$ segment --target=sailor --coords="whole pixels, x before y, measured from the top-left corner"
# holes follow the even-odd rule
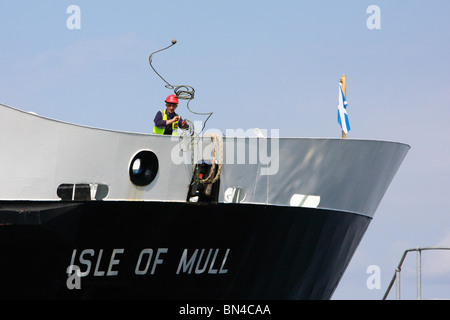
[[[165,99],[166,106],[166,110],[158,111],[154,119],[155,125],[153,129],[153,133],[157,134],[166,135],[177,135],[177,131],[178,127],[185,129],[189,128],[187,121],[182,119],[175,111],[178,105],[178,98],[174,95],[170,95]]]

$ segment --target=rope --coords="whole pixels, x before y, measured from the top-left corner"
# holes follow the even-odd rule
[[[211,137],[214,146],[213,151],[211,162],[212,162],[212,167],[210,171],[208,176],[204,179],[200,179],[199,182],[203,184],[211,184],[216,182],[219,178],[222,170],[223,158],[223,142],[222,137],[218,134],[214,133],[210,133],[205,135],[205,137]],[[213,178],[214,171],[215,173],[216,155],[216,150],[217,148],[216,141],[219,146],[219,153],[218,168],[217,173],[216,173]]]

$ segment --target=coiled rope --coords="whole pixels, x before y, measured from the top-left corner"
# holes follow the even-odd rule
[[[219,134],[213,133],[209,133],[204,136],[208,136],[211,137],[212,141],[213,145],[214,144],[212,157],[211,161],[212,165],[211,169],[208,175],[205,179],[200,179],[199,182],[205,184],[212,184],[216,182],[219,178],[222,170],[223,158],[223,142],[222,138]],[[219,156],[218,160],[216,161],[216,150],[219,149]],[[218,166],[217,173],[215,173],[215,166],[216,162],[217,162]],[[218,149],[216,144],[216,143],[218,144]]]

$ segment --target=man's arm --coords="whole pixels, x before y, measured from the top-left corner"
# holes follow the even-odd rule
[[[154,119],[155,126],[158,127],[165,127],[166,125],[166,121],[164,120],[162,120],[162,115],[161,111],[158,111]]]

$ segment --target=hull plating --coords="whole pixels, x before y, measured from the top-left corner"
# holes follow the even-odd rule
[[[86,298],[193,299],[330,299],[371,219],[365,216],[346,212],[296,207],[284,207],[263,205],[174,203],[162,202],[4,202],[0,203],[0,283],[0,298],[8,298],[81,299]],[[79,267],[82,276],[69,278],[70,264]]]

